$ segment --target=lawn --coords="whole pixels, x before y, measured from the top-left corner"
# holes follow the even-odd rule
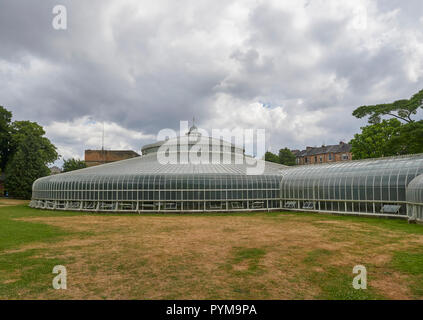
[[[0,200],[0,299],[423,299],[423,226],[410,224],[402,220],[283,212],[228,214],[90,214],[74,212],[59,212],[30,209],[24,202]],[[353,266],[363,264],[368,272],[367,290],[356,290],[352,288]],[[67,290],[52,289],[53,267],[60,264],[67,268]]]

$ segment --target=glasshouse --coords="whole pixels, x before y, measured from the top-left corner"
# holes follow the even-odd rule
[[[289,167],[255,159],[246,155],[243,149],[221,139],[202,137],[193,126],[185,137],[179,137],[144,146],[139,157],[41,178],[34,182],[31,207],[44,209],[119,212],[198,212],[276,210],[313,211],[401,217],[423,221],[423,155],[418,155]],[[260,163],[264,166],[259,174],[249,172],[254,166],[258,168]],[[199,157],[191,158],[192,152]]]
[[[318,211],[339,212],[385,215],[399,215],[412,217],[421,220],[423,217],[420,210],[415,209],[415,214],[411,214],[410,207],[412,203],[418,208],[423,202],[422,194],[423,182],[423,155],[412,155],[410,156],[394,157],[316,165],[298,166],[291,169],[283,170],[281,181],[281,199],[284,208],[304,211],[305,209]],[[415,184],[414,193],[409,189]],[[420,184],[414,182],[420,180]],[[420,191],[420,198],[417,196]]]

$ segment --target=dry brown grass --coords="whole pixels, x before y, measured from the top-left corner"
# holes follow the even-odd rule
[[[27,200],[20,200],[16,199],[4,198],[0,197],[0,207],[8,206],[12,206],[24,204],[28,204],[30,202]]]
[[[406,299],[412,298],[405,275],[393,272],[387,267],[395,250],[410,248],[423,240],[423,235],[412,235],[391,231],[366,223],[333,220],[326,216],[307,217],[290,214],[272,216],[260,215],[203,216],[195,215],[120,216],[114,215],[66,216],[24,218],[25,221],[40,222],[82,234],[78,236],[70,236],[53,243],[32,243],[10,251],[15,252],[37,249],[37,257],[50,258],[60,256],[68,270],[68,289],[63,291],[50,289],[26,298],[103,299],[171,299],[175,298],[190,299],[311,299],[322,296],[322,284],[314,279],[335,268],[349,275],[348,282],[353,280],[352,268],[359,263],[369,267],[369,285],[377,294],[387,298]]]

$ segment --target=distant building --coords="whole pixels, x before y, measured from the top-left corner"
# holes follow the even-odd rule
[[[52,175],[61,173],[62,171],[59,167],[55,166],[49,168],[50,170],[50,174]]]
[[[296,158],[296,164],[301,165],[313,164],[318,163],[329,163],[333,162],[342,161],[352,160],[351,145],[341,141],[338,145],[323,145],[320,147],[307,147],[306,150],[298,151],[300,150],[291,150],[291,152],[295,154]]]
[[[85,150],[85,157],[84,159],[86,163],[87,167],[89,167],[112,162],[128,159],[140,156],[139,154],[131,150]]]

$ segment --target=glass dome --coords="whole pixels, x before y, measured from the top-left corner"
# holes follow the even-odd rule
[[[129,211],[136,212],[151,211],[155,212],[170,211],[220,211],[267,210],[279,208],[280,173],[286,166],[255,159],[244,154],[244,149],[228,142],[199,135],[192,127],[187,136],[166,140],[142,147],[142,156],[130,159],[41,178],[34,182],[31,206],[37,208],[68,210],[107,211]],[[256,175],[248,175],[248,170],[260,163],[263,163],[263,173]],[[192,159],[192,155],[196,158],[197,152],[201,153],[197,159]]]

